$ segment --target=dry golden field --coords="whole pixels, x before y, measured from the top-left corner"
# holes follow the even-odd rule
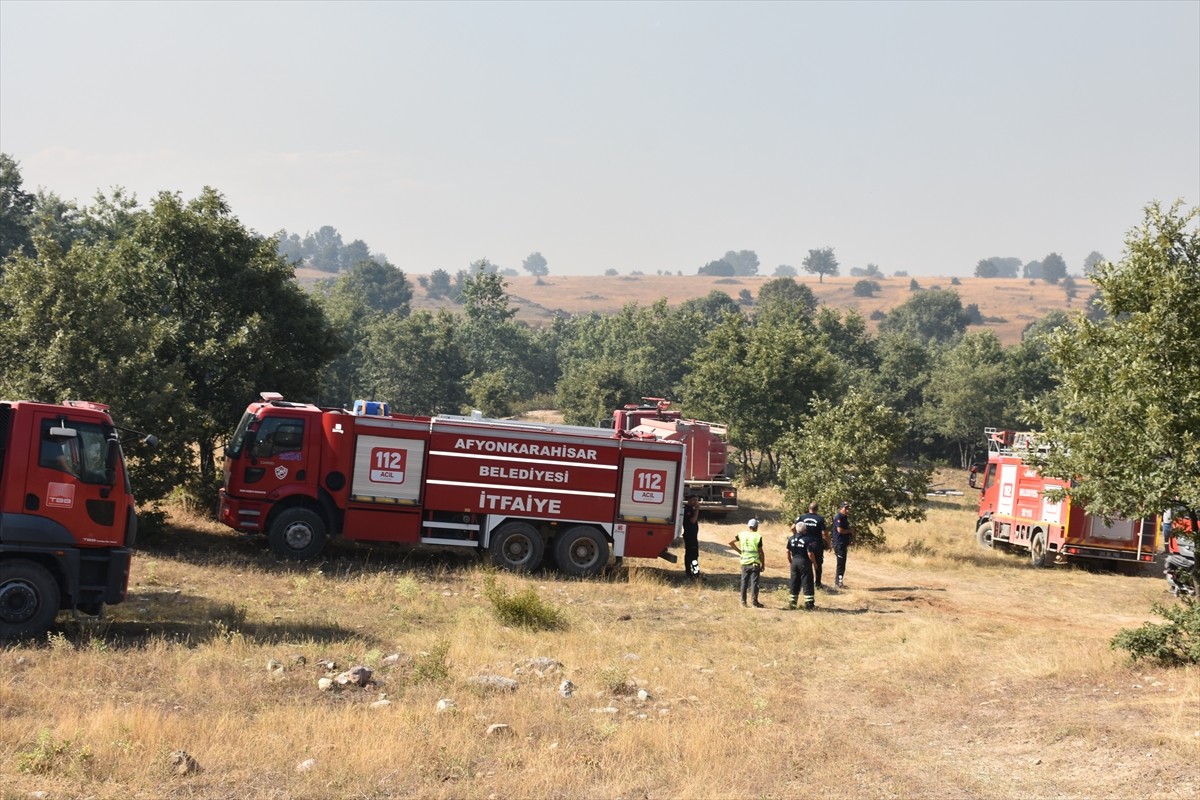
[[[757,299],[760,287],[772,277],[717,278],[693,275],[593,276],[546,276],[540,284],[533,276],[505,277],[511,307],[517,311],[516,318],[535,326],[549,323],[556,313],[612,313],[633,302],[645,307],[665,298],[670,306],[720,290],[736,300],[744,289]],[[1019,342],[1024,326],[1054,310],[1083,309],[1094,288],[1090,282],[1078,278],[1076,299],[1069,301],[1062,286],[1022,279],[960,278],[960,285],[952,285],[949,278],[916,276],[920,287],[948,289],[958,292],[964,307],[975,302],[984,317],[1003,321],[988,322],[981,328],[993,331],[1005,346]],[[868,321],[873,311],[887,311],[911,298],[910,278],[875,278],[882,290],[872,298],[854,297],[853,288],[861,277],[829,277],[822,282],[807,273],[795,279],[811,288],[819,302],[840,309],[856,308]],[[460,308],[446,301],[432,299],[414,282],[414,309]],[[303,284],[330,276],[310,269],[299,269],[296,274]]]
[[[774,492],[745,490],[741,518],[701,524],[703,584],[691,585],[667,562],[631,561],[602,579],[578,581],[547,574],[494,576],[510,594],[529,590],[566,619],[562,629],[536,632],[498,623],[483,587],[490,573],[472,557],[398,548],[334,546],[320,565],[280,564],[263,548],[207,521],[178,516],[173,534],[135,557],[130,598],[101,623],[61,622],[47,640],[0,647],[0,798],[776,798],[1193,798],[1200,794],[1200,672],[1133,664],[1107,646],[1114,632],[1149,620],[1152,601],[1170,601],[1160,574],[1136,576],[1063,568],[1035,571],[1016,557],[975,549],[973,495],[934,499],[927,522],[890,525],[882,551],[851,551],[846,590],[819,594],[816,612],[786,611],[785,514]],[[751,512],[762,519],[768,545],[763,609],[743,609],[737,600],[737,559],[725,544]],[[375,670],[369,686],[321,691],[318,680],[361,663]],[[470,681],[485,674],[515,679],[516,691],[488,691]],[[171,755],[182,749],[199,767],[178,775]],[[564,679],[576,686],[570,698],[559,694]],[[455,708],[438,714],[440,699],[454,700]],[[960,473],[939,478],[958,486]]]

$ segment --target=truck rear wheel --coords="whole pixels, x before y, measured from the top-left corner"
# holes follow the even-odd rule
[[[49,629],[59,611],[60,595],[57,583],[48,570],[36,563],[24,560],[0,562],[0,639],[37,636]]]
[[[555,557],[559,571],[569,575],[583,577],[598,575],[607,564],[609,556],[608,540],[595,528],[580,525],[570,528],[558,535],[555,541]]]
[[[993,549],[993,525],[991,520],[982,524],[977,528],[976,535],[976,539],[979,545],[984,548],[989,549]]]
[[[304,508],[292,508],[281,512],[271,525],[268,535],[269,544],[274,553],[283,559],[305,561],[315,557],[323,550],[327,538],[326,527],[320,516],[314,511]]]
[[[493,533],[490,546],[493,562],[496,566],[514,572],[529,572],[538,568],[542,562],[544,551],[544,543],[539,533],[532,525],[522,522],[510,522],[502,525]]]
[[[1049,562],[1046,543],[1046,534],[1042,531],[1036,531],[1033,536],[1030,542],[1030,562],[1033,567],[1040,568],[1046,566]]]

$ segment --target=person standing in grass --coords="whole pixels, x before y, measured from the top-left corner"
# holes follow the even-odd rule
[[[803,591],[805,611],[815,609],[815,586],[819,579],[814,580],[814,573],[819,576],[823,545],[824,520],[816,513],[817,505],[814,501],[809,507],[809,513],[798,518],[793,527],[793,532],[786,545],[791,572],[789,609],[796,609],[799,596]]]
[[[746,608],[748,588],[755,608],[764,607],[759,601],[760,582],[759,577],[765,566],[762,535],[758,531],[759,522],[755,517],[747,522],[747,529],[739,533],[728,545],[740,554],[742,571],[740,585],[742,606]]]
[[[696,495],[688,496],[684,511],[683,527],[684,555],[684,571],[691,579],[696,580],[700,578],[700,571],[698,562],[699,548],[698,542],[699,522],[699,499]]]
[[[844,589],[844,579],[848,550],[853,538],[853,533],[849,517],[850,505],[848,501],[843,501],[840,505],[839,510],[833,521],[833,548],[836,559],[835,587]]]
[[[797,525],[804,528],[798,532],[806,534],[810,542],[816,545],[809,549],[809,555],[812,562],[816,589],[825,590],[822,579],[823,565],[823,552],[831,546],[830,534],[823,516],[817,513],[818,505],[815,501],[809,504],[808,513],[798,518]]]

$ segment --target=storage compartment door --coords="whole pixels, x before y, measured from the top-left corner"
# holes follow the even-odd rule
[[[420,500],[426,444],[424,440],[374,436],[358,436],[356,444],[351,494],[351,501],[393,504],[416,505]]]
[[[618,509],[620,517],[625,520],[643,520],[651,522],[668,523],[674,518],[674,502],[677,496],[677,482],[679,478],[678,462],[652,459],[626,458],[623,463],[622,485]]]

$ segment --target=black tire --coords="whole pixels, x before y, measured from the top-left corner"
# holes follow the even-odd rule
[[[1050,562],[1048,555],[1046,543],[1046,534],[1042,531],[1035,531],[1030,543],[1030,562],[1033,567],[1040,568],[1047,566]]]
[[[522,522],[509,522],[500,526],[491,536],[490,549],[493,562],[497,567],[514,572],[531,572],[541,565],[544,553],[544,543],[539,533],[532,525]]]
[[[598,575],[608,563],[609,555],[609,545],[607,539],[600,531],[588,526],[575,526],[557,535],[554,545],[554,551],[557,567],[563,573],[578,577],[588,577]]]
[[[300,561],[307,561],[317,556],[323,549],[327,540],[326,524],[317,513],[307,508],[291,508],[280,513],[272,523],[268,535],[268,541],[273,552],[281,558]]]
[[[979,545],[986,549],[991,549],[994,547],[993,536],[993,523],[989,521],[981,524],[977,529],[976,534],[976,539]]]
[[[61,598],[57,582],[48,570],[39,564],[25,560],[14,560],[0,563],[0,639],[19,638],[38,636],[47,631],[53,623],[58,613]]]

